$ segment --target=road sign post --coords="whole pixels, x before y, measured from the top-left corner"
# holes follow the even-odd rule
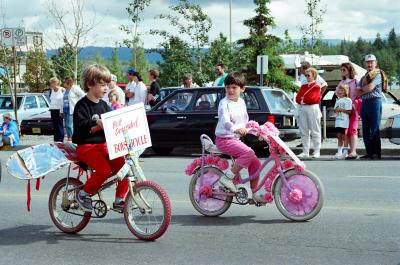
[[[260,86],[263,86],[264,82],[263,79],[264,74],[267,74],[268,70],[268,56],[266,55],[261,55],[257,56],[257,74],[261,75],[260,76]]]

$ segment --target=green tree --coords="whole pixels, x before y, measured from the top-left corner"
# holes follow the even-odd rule
[[[161,73],[159,79],[160,83],[164,86],[176,86],[182,83],[182,78],[185,73],[194,73],[192,70],[192,60],[189,49],[189,44],[177,37],[171,36],[168,40],[163,42],[159,51],[162,57],[163,62],[159,62],[159,69]]]
[[[152,0],[135,0],[130,3],[126,9],[127,12],[131,21],[131,25],[123,25],[119,28],[127,33],[126,34],[130,36],[129,38],[123,40],[123,44],[129,48],[132,48],[132,66],[136,69],[147,67],[147,62],[145,59],[144,53],[143,44],[140,39],[140,34],[138,30],[142,19],[143,12],[145,8],[149,6]],[[143,70],[139,72],[143,75]],[[144,67],[143,64],[144,63],[146,64]]]
[[[244,21],[244,25],[250,28],[250,36],[246,39],[239,40],[238,43],[240,47],[239,53],[241,57],[237,59],[242,63],[242,70],[246,75],[249,84],[258,84],[258,77],[256,73],[257,55],[268,55],[268,60],[269,70],[266,79],[266,85],[274,85],[286,90],[294,90],[295,88],[292,78],[284,74],[283,67],[283,61],[279,55],[280,45],[280,39],[274,35],[267,34],[268,28],[275,25],[273,18],[270,14],[270,10],[267,5],[271,0],[254,0],[256,7],[256,16]]]
[[[284,33],[284,39],[282,43],[282,53],[287,54],[297,53],[299,49],[297,45],[292,39],[289,34],[289,32],[287,28]]]
[[[162,36],[167,40],[174,36],[174,39],[179,38],[188,39],[191,51],[194,57],[194,69],[198,75],[197,77],[201,82],[199,83],[204,83],[206,76],[203,72],[203,67],[202,62],[205,56],[203,50],[209,42],[209,34],[212,24],[210,17],[203,11],[200,5],[191,3],[189,0],[179,0],[179,4],[170,6],[171,14],[162,14],[157,17],[167,20],[169,24],[178,30],[179,36],[175,36],[165,30],[161,30],[155,29],[150,31],[151,34]]]
[[[1,93],[9,93],[13,84],[13,57],[11,49],[0,45],[0,66],[4,71],[4,75],[0,76],[1,81],[3,82],[2,89]]]
[[[305,13],[309,17],[310,21],[309,24],[300,26],[299,28],[302,33],[302,46],[305,51],[309,51],[312,54],[318,54],[320,53],[322,34],[322,30],[319,28],[323,21],[323,16],[326,12],[326,7],[320,7],[321,0],[305,0],[306,6],[307,8]]]
[[[74,49],[68,42],[64,42],[64,46],[58,48],[56,54],[51,57],[51,59],[55,73],[61,81],[62,80],[67,76],[73,77],[75,72],[75,53]],[[78,80],[76,80],[77,82],[80,78],[80,74],[82,66],[82,63],[78,61],[78,72],[77,70]]]
[[[227,37],[220,33],[219,37],[210,43],[210,46],[206,55],[205,56],[204,65],[207,65],[203,69],[204,73],[208,81],[215,79],[215,65],[222,63],[226,66],[229,72],[234,71],[241,68],[240,62],[236,59],[238,55],[237,51],[234,46],[229,43]],[[195,81],[201,84],[201,82],[195,78]],[[193,76],[196,77],[196,75]]]
[[[114,48],[112,52],[112,55],[110,60],[107,64],[108,67],[112,74],[116,75],[118,82],[122,82],[123,79],[124,81],[124,77],[121,69],[121,65],[119,60],[118,49],[116,48]]]
[[[29,88],[30,92],[42,92],[46,90],[49,79],[53,76],[53,72],[41,45],[34,45],[34,47],[32,50],[28,51],[26,65],[26,71],[23,76],[23,79]]]
[[[396,29],[392,28],[389,33],[388,36],[387,45],[388,43],[388,48],[395,50],[400,48],[400,42],[395,32],[395,30]]]
[[[385,44],[380,35],[380,33],[377,33],[376,38],[373,44],[374,49],[377,50],[381,50],[385,48]]]

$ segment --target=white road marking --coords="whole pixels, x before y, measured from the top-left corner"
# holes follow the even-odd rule
[[[355,176],[349,175],[351,176],[345,176],[348,178],[369,178],[384,179],[391,179],[400,180],[400,176],[377,176],[379,175],[373,176]]]

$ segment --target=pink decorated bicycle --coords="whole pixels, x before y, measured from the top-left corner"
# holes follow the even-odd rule
[[[252,204],[256,206],[262,206],[267,204],[255,202],[252,198],[251,190],[244,184],[248,182],[258,175],[273,160],[273,164],[264,177],[260,177],[256,190],[261,192],[265,188],[264,201],[270,203],[275,200],[276,207],[286,218],[296,221],[304,221],[309,220],[316,216],[322,208],[324,199],[324,189],[322,183],[316,175],[310,171],[305,169],[305,166],[290,149],[279,137],[279,131],[272,123],[268,122],[260,126],[256,121],[250,121],[246,126],[249,133],[268,143],[270,155],[265,160],[256,174],[247,178],[242,178],[239,173],[233,180],[239,192],[233,192],[219,182],[219,179],[225,175],[229,166],[229,162],[220,156],[221,152],[216,147],[208,136],[203,134],[200,138],[202,145],[202,156],[192,161],[185,171],[187,175],[192,176],[189,188],[189,194],[192,205],[200,213],[206,216],[218,216],[226,212],[232,203],[242,205]],[[281,157],[288,155],[291,159],[281,160]]]

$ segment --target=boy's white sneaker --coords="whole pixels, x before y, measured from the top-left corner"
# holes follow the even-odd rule
[[[237,193],[238,191],[238,190],[234,183],[233,182],[233,178],[228,178],[230,177],[223,175],[225,176],[222,176],[219,180],[220,183],[231,191]]]
[[[314,152],[313,154],[313,158],[319,158],[320,156],[320,152],[318,151],[319,152]]]

